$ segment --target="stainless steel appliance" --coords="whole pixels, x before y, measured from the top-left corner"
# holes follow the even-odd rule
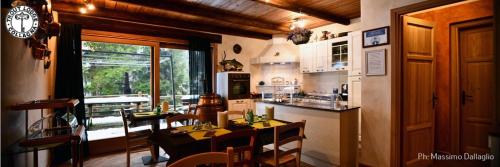
[[[220,72],[222,73],[217,73],[217,94],[223,95],[221,96],[227,100],[248,99],[250,98],[250,74],[248,73],[236,72]]]

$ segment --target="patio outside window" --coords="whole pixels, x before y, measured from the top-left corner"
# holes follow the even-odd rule
[[[90,140],[96,140],[124,136],[122,121],[119,111],[122,107],[128,112],[135,112],[139,109],[147,110],[151,109],[151,61],[152,47],[137,45],[87,41],[82,41],[82,56],[83,76],[86,111],[89,124],[88,136]],[[189,98],[188,93],[189,89],[188,72],[188,50],[161,48],[160,59],[160,97],[161,101],[168,101],[170,105],[169,110],[175,110],[181,112],[187,109],[187,103],[183,103],[183,99]],[[146,124],[130,128],[131,131],[150,128],[150,124]],[[161,127],[166,127],[166,123],[162,123]]]

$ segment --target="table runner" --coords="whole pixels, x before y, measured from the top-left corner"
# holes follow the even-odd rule
[[[184,130],[188,132],[189,136],[196,140],[201,140],[211,138],[209,137],[204,137],[205,133],[209,130],[193,130],[193,126],[184,126],[180,127],[176,127],[176,129],[180,130]],[[213,135],[218,136],[220,136],[226,134],[231,133],[231,131],[226,129],[220,128],[214,128],[215,134]]]
[[[266,127],[264,126],[264,122],[262,121],[258,121],[253,124],[252,127],[258,129],[270,128],[278,126],[286,125],[286,123],[280,121],[274,120],[268,120],[270,126]],[[231,120],[233,121],[237,124],[246,124],[246,121],[242,118],[238,119]]]

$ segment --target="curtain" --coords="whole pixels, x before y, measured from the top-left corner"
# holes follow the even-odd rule
[[[212,92],[212,62],[211,49],[209,40],[200,38],[193,38],[189,40],[189,61],[190,95],[200,95]],[[198,98],[191,98],[191,103],[198,103]]]
[[[81,38],[81,25],[69,24],[62,24],[60,35],[57,41],[57,56],[56,67],[55,90],[54,98],[76,98],[81,102],[75,107],[74,114],[79,125],[85,125],[85,118],[84,95],[83,88],[82,61]],[[56,164],[67,161],[71,158],[71,152],[70,145],[68,144],[57,148],[53,150],[59,154],[53,157],[53,163]],[[88,143],[86,139],[84,141],[84,154],[88,153]],[[60,116],[65,114],[66,110],[56,110],[56,115]]]

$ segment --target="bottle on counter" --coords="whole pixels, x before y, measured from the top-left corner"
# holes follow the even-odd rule
[[[341,104],[342,99],[341,95],[337,95],[335,99],[334,108],[341,108],[342,105]]]
[[[161,112],[161,106],[159,105],[157,105],[156,110],[156,114],[160,114]]]

